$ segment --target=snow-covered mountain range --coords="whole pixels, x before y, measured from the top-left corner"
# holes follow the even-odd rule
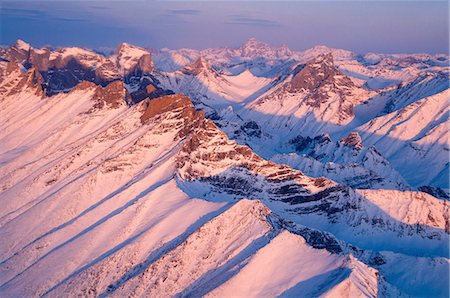
[[[409,297],[445,297],[449,295],[449,140],[449,56],[418,54],[407,55],[361,54],[319,46],[301,53],[251,39],[240,47],[199,50],[147,50],[123,42],[110,57],[82,48],[37,49],[22,41],[0,50],[0,268],[0,297],[63,296],[238,297]]]

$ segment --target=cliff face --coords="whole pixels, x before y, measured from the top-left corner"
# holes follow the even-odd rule
[[[16,61],[27,69],[33,68],[40,72],[46,85],[46,95],[52,95],[62,92],[67,92],[79,83],[83,81],[93,82],[99,85],[105,86],[117,80],[122,80],[127,84],[136,85],[136,79],[154,72],[155,67],[150,54],[147,50],[124,43],[119,46],[113,56],[109,57],[105,57],[99,54],[78,47],[63,48],[52,50],[47,48],[39,49],[34,48],[19,40],[14,46],[0,50],[1,57],[9,61]],[[143,86],[135,86],[132,88],[143,89],[152,82],[148,82]],[[139,100],[145,99],[138,95]]]
[[[45,89],[45,82],[42,76],[38,70],[33,67],[24,72],[20,69],[19,65],[16,60],[12,60],[7,63],[3,71],[2,75],[0,79],[0,93],[4,96],[9,96],[21,93],[22,92],[31,92],[41,97],[44,97]]]

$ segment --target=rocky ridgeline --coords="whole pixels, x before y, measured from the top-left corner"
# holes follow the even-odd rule
[[[53,95],[60,92],[66,92],[73,88],[79,83],[83,81],[88,81],[100,85],[105,86],[114,81],[122,79],[125,83],[133,85],[133,90],[130,94],[134,101],[140,101],[152,93],[146,92],[147,86],[152,85],[154,88],[157,84],[148,78],[142,82],[141,77],[149,75],[155,70],[155,67],[150,54],[147,50],[124,43],[119,46],[113,56],[105,57],[94,52],[79,48],[64,48],[53,50],[48,48],[40,49],[36,49],[19,40],[15,45],[0,50],[0,57],[11,62],[16,61],[22,65],[25,69],[33,68],[40,73],[45,84],[45,91],[47,95]],[[159,89],[152,92],[160,91],[158,95],[163,95]],[[134,95],[134,91],[139,91]]]

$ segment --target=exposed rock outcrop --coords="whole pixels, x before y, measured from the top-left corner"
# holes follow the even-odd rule
[[[352,132],[346,137],[341,139],[340,142],[345,146],[353,148],[357,150],[361,150],[363,147],[362,139],[361,139],[360,135],[356,132]]]

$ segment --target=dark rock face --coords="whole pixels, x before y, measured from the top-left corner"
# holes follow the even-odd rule
[[[200,57],[193,63],[187,66],[182,69],[181,70],[182,73],[188,75],[196,76],[206,69],[210,67],[209,66],[205,60],[201,57]]]
[[[95,80],[96,84],[103,85],[106,83],[119,79],[121,79],[121,76],[113,60],[109,59],[104,60],[95,70]]]
[[[46,94],[50,96],[59,92],[66,92],[82,81],[93,81],[96,79],[95,70],[86,66],[78,61],[84,57],[65,56],[59,55],[62,52],[55,52],[56,54],[52,60],[50,60],[51,53],[50,49],[43,49],[37,50],[30,47],[26,56],[11,46],[3,55],[8,61],[16,60],[20,63],[27,69],[33,68],[40,72],[46,85]]]
[[[202,181],[207,182],[217,188],[223,189],[226,193],[235,195],[243,198],[248,196],[251,192],[252,198],[256,198],[262,195],[262,190],[255,186],[257,183],[257,179],[253,176],[248,173],[247,169],[237,167],[239,168],[233,168],[227,171],[227,175],[220,175],[203,178]],[[241,174],[249,175],[246,177]]]
[[[45,85],[44,80],[40,73],[33,67],[29,69],[26,73],[22,73],[19,68],[18,64],[13,60],[6,65],[5,74],[8,75],[12,73],[16,73],[16,80],[11,81],[8,87],[11,87],[6,95],[11,95],[16,94],[24,90],[28,90],[33,92],[39,96],[44,96],[45,90]],[[0,92],[5,92],[8,90],[3,88]]]
[[[320,231],[311,229],[304,227],[301,228],[291,229],[288,228],[290,232],[292,232],[301,236],[305,239],[308,244],[317,249],[325,249],[330,252],[337,254],[343,252],[341,246],[337,240],[331,235],[327,233]]]
[[[337,221],[350,214],[361,214],[363,198],[347,186],[337,184],[325,178],[313,178],[303,175],[300,171],[262,159],[245,146],[238,145],[230,140],[209,120],[201,122],[191,131],[184,143],[177,160],[177,166],[182,183],[193,184],[186,189],[202,184],[208,191],[208,196],[222,196],[227,193],[235,198],[263,199],[276,204],[284,203],[284,207],[289,212],[307,215],[313,213],[327,218],[330,222]],[[321,234],[312,232],[307,235],[311,243],[318,247],[339,251],[341,246],[333,239],[325,237]],[[323,140],[327,140],[326,136],[322,136]]]
[[[207,120],[195,129],[185,142],[177,162],[177,167],[181,172],[181,178],[187,181],[195,181],[205,183],[218,191],[228,193],[240,198],[248,198],[259,199],[263,197],[293,205],[303,204],[309,202],[323,201],[327,197],[340,191],[345,191],[345,187],[337,189],[334,188],[335,183],[324,178],[311,178],[298,171],[286,166],[267,161],[257,155],[248,147],[239,145],[229,140],[212,122]],[[254,123],[249,123],[248,127],[254,128]],[[314,186],[314,192],[308,188]]]
[[[313,194],[309,194],[298,196],[293,196],[281,199],[282,202],[288,203],[292,205],[296,205],[311,202],[319,201],[328,198],[333,194],[344,192],[344,194],[347,190],[346,187],[341,185],[337,185],[337,186],[330,187],[322,191]],[[293,191],[292,194],[298,193],[298,191]]]
[[[15,44],[8,48],[2,49],[0,51],[1,57],[8,61],[16,60],[19,63],[26,63],[29,59],[31,49],[30,45],[27,44],[22,41],[18,40]]]
[[[138,77],[140,76],[133,77],[129,79],[129,86],[133,86],[135,90],[130,93],[131,98],[133,103],[137,103],[147,98],[151,99],[163,96],[175,94],[172,91],[163,89],[158,86],[159,82],[152,74],[147,74],[143,77]]]
[[[361,150],[363,147],[362,139],[361,139],[360,135],[356,132],[352,132],[346,137],[341,139],[340,142],[342,144],[345,146],[353,148],[357,150]]]
[[[339,241],[332,235],[326,232],[325,232],[296,224],[293,222],[282,218],[276,214],[272,213],[267,216],[268,222],[277,230],[283,229],[287,230],[292,233],[299,235],[304,238],[307,243],[314,248],[319,249],[325,249],[330,252],[338,254],[344,252],[343,247]]]
[[[299,135],[293,139],[290,140],[289,143],[295,146],[295,150],[299,152],[301,152],[308,148],[311,144],[313,140],[313,139],[309,137],[309,136],[305,138]]]
[[[303,65],[299,65],[294,69],[292,80],[286,84],[282,90],[289,93],[302,93],[306,94],[304,102],[306,105],[317,108],[329,101],[330,93],[336,94],[340,99],[340,120],[344,120],[353,115],[353,103],[346,99],[352,95],[353,90],[359,88],[354,84],[350,78],[337,69],[334,63],[332,53],[320,55]]]
[[[309,137],[310,136],[304,137],[300,135],[294,138],[289,141],[289,144],[294,145],[297,152],[304,152],[309,151],[314,149],[315,145],[320,144],[332,142],[329,136],[325,134],[323,134],[313,138]]]
[[[145,54],[138,60],[137,64],[133,66],[130,70],[126,71],[123,78],[126,83],[131,83],[133,79],[134,78],[138,77],[139,78],[145,75],[150,74],[155,70],[155,68],[151,59],[150,54]],[[120,68],[120,64],[116,66]]]
[[[386,261],[384,257],[379,253],[374,253],[369,260],[369,265],[374,266],[380,266],[386,264]]]
[[[109,84],[105,87],[98,86],[92,82],[86,81],[82,81],[74,87],[72,91],[81,90],[95,89],[92,99],[95,103],[92,109],[112,108],[114,109],[126,104],[129,100],[129,95],[122,81],[116,81]]]
[[[423,185],[418,188],[418,190],[429,194],[437,198],[443,199],[445,200],[449,200],[450,198],[446,192],[440,188],[427,185]]]
[[[145,108],[140,119],[143,124],[147,123],[151,119],[168,112],[173,112],[173,117],[176,117],[184,123],[183,127],[178,134],[179,137],[184,137],[196,126],[204,120],[204,116],[202,112],[196,111],[190,99],[182,94],[176,94],[172,95],[169,95],[153,99],[148,99],[145,105]]]
[[[150,53],[140,48],[130,45],[126,43],[121,43],[118,47],[115,52],[116,60],[115,66],[120,70],[123,77],[125,83],[129,83],[129,80],[134,77],[139,77],[145,74],[149,74],[155,70],[155,67],[151,57]],[[139,57],[135,57],[133,53],[134,51],[138,51],[143,54]],[[126,61],[127,66],[121,65],[121,61]]]
[[[62,92],[68,92],[78,84],[83,81],[88,81],[104,87],[117,80],[122,80],[134,90],[132,96],[134,104],[146,98],[153,98],[169,94],[171,94],[171,92],[157,88],[151,91],[146,87],[150,85],[157,86],[159,82],[150,74],[156,69],[149,53],[143,49],[139,49],[140,56],[132,56],[135,47],[127,44],[120,45],[116,51],[116,55],[108,58],[89,51],[85,51],[81,49],[60,49],[53,51],[49,49],[35,49],[23,42],[19,41],[16,44],[8,48],[0,50],[0,58],[6,61],[16,61],[21,64],[27,69],[33,68],[40,72],[46,87],[46,95],[49,96]],[[126,69],[121,63],[126,63]]]
[[[50,67],[47,72],[41,72],[48,86],[47,91],[48,96],[61,92],[68,91],[82,81],[88,81],[93,82],[96,80],[95,73],[95,69],[90,69],[78,62],[75,58],[71,58],[66,62],[59,61]]]
[[[9,61],[16,61],[24,66],[25,69],[29,69],[32,67],[41,72],[47,71],[49,66],[49,60],[51,51],[47,48],[39,49],[35,49],[30,46],[22,41],[18,40],[13,46],[0,50],[0,55],[4,60]]]
[[[46,71],[47,71],[49,67],[50,57],[50,53],[51,53],[50,49],[46,48],[41,50],[44,52],[42,52],[30,51],[30,54],[28,63],[33,66],[41,72]],[[28,68],[27,66],[24,67]]]
[[[326,84],[334,83],[334,76],[338,74],[338,70],[334,66],[333,58],[331,54],[322,55],[308,62],[293,78],[288,87],[288,92],[294,93],[302,90],[306,90],[311,92]]]
[[[127,100],[128,93],[122,81],[115,81],[103,88],[99,86],[96,89],[93,99],[97,102],[95,107],[102,108],[106,106],[113,108],[116,108],[124,104]]]
[[[245,123],[241,126],[241,130],[245,132],[247,135],[256,137],[260,138],[262,133],[260,126],[254,121],[250,121]]]

